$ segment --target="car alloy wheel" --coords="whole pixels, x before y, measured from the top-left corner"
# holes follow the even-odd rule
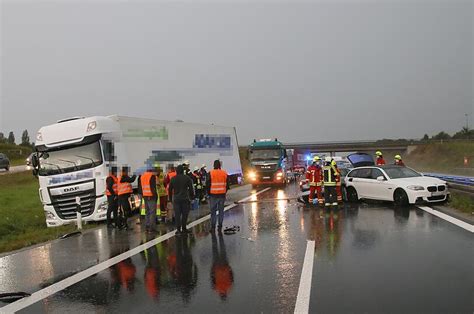
[[[397,189],[394,194],[394,203],[399,206],[404,206],[408,205],[409,202],[408,197],[406,193],[403,189]]]

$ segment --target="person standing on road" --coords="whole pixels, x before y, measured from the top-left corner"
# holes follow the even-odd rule
[[[173,178],[177,175],[175,167],[172,163],[168,167],[168,172],[165,177],[164,181],[164,185],[166,189],[167,197],[168,200],[166,208],[166,219],[171,223],[174,219],[174,213],[170,199],[169,189],[169,185],[172,178]]]
[[[322,175],[321,166],[319,165],[320,159],[319,155],[313,158],[313,162],[307,169],[306,178],[309,182],[310,189],[309,202],[311,205],[314,202],[315,192],[317,193],[317,197],[316,202],[322,205],[323,201],[322,196],[321,177]]]
[[[405,165],[403,161],[401,156],[397,154],[396,156],[395,154],[394,161],[394,165],[402,166],[404,167]]]
[[[339,205],[338,204],[337,200],[336,183],[336,176],[338,173],[337,169],[331,164],[332,158],[329,156],[325,158],[325,164],[323,168],[323,179],[324,189],[325,207],[335,206]]]
[[[122,223],[124,228],[128,229],[127,219],[131,214],[131,210],[129,200],[130,197],[133,192],[132,185],[136,178],[136,174],[131,177],[129,175],[129,170],[127,166],[122,167],[122,171],[121,175],[118,179],[118,202],[124,217],[124,221]]]
[[[219,212],[218,227],[218,232],[222,232],[222,228],[224,216],[224,205],[226,197],[226,194],[229,188],[229,184],[228,177],[227,173],[221,169],[221,162],[218,160],[214,160],[214,169],[209,172],[207,183],[208,183],[208,191],[211,214],[211,227],[210,231],[211,233],[215,232],[216,224],[216,213]]]
[[[112,166],[110,172],[106,180],[106,192],[108,204],[107,213],[107,227],[113,227],[111,219],[112,213],[114,218],[115,227],[118,227],[119,222],[118,215],[118,187],[117,168]]]
[[[386,163],[383,157],[383,155],[381,151],[378,151],[375,153],[376,157],[376,165],[385,165]]]
[[[158,164],[157,169],[158,173],[157,174],[157,186],[159,202],[160,213],[160,217],[162,222],[165,222],[167,214],[167,191],[164,183],[165,179],[165,177],[163,173],[163,170]]]
[[[337,201],[338,203],[343,201],[342,192],[342,188],[341,175],[339,170],[337,166],[337,162],[334,160],[332,160],[331,164],[336,170],[335,180],[336,182],[336,187]]]
[[[140,176],[139,185],[140,185],[139,189],[142,194],[145,206],[145,228],[146,232],[156,232],[156,226],[157,204],[158,200],[159,202],[156,186],[157,188],[156,177],[156,170],[151,167],[148,170]]]
[[[182,165],[177,167],[177,175],[171,179],[169,186],[169,201],[173,203],[173,207],[175,215],[176,226],[177,230],[176,233],[177,235],[190,233],[190,231],[186,229],[187,220],[190,209],[191,203],[191,199],[194,199],[193,183],[190,177],[184,174],[184,169]]]
[[[203,202],[204,200],[203,185],[201,177],[199,172],[199,168],[197,167],[196,166],[193,173],[194,179],[193,177],[193,182],[194,186],[196,199],[199,201],[197,202]]]

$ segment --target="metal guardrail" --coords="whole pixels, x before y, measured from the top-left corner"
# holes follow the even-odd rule
[[[470,186],[474,186],[474,177],[460,176],[444,174],[432,173],[422,173],[426,176],[438,178],[448,182],[457,184]]]

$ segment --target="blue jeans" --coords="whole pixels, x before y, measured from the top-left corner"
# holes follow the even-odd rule
[[[219,213],[218,222],[218,227],[221,228],[223,223],[224,215],[224,209],[225,197],[219,197],[209,196],[210,207],[211,213],[211,224],[212,228],[215,228],[216,224],[216,215],[217,211]]]

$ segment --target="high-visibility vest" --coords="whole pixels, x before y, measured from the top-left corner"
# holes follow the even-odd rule
[[[323,169],[323,175],[324,185],[327,186],[336,186],[336,175],[338,175],[338,173],[334,166],[324,166]]]
[[[132,184],[127,182],[121,183],[121,177],[122,176],[118,177],[118,195],[130,194],[133,193]]]
[[[153,173],[147,171],[141,175],[141,183],[142,195],[148,197],[154,196],[153,195],[152,190],[157,188],[155,187],[151,187],[151,180],[153,176]]]
[[[227,191],[227,173],[223,170],[219,169],[215,169],[210,171],[211,183],[210,190],[210,194],[216,195],[219,194],[225,194]]]
[[[115,195],[117,195],[118,191],[118,178],[116,176],[112,175],[108,176],[113,179],[114,184],[113,185],[113,190]],[[108,189],[106,187],[106,195],[108,196],[112,196],[112,195]]]
[[[156,177],[158,189],[158,196],[163,196],[167,195],[166,189],[164,185],[164,177],[163,173],[161,173]]]

